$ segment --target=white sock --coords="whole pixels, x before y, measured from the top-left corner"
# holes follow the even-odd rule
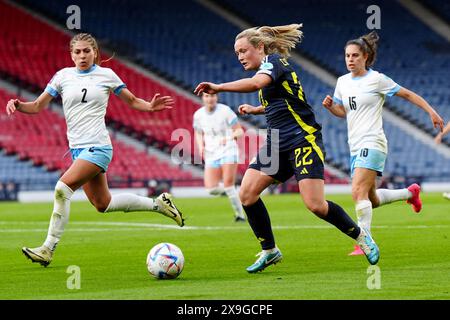
[[[380,206],[391,203],[397,201],[403,200],[407,200],[412,197],[412,193],[407,189],[406,188],[404,189],[393,190],[385,189],[378,189],[377,188],[376,193],[380,201]]]
[[[147,197],[139,196],[135,194],[129,193],[121,193],[123,194],[112,195],[111,200],[105,212],[122,211],[126,212],[137,211],[157,211],[158,207],[153,199]]]
[[[235,213],[235,216],[243,218],[245,218],[243,211],[242,205],[238,196],[235,186],[229,186],[231,187],[227,187],[224,189],[230,201],[232,207]]]
[[[47,237],[43,245],[53,251],[60,239],[64,231],[65,225],[68,223],[70,214],[70,199],[73,194],[73,190],[64,183],[62,181],[58,181],[55,187],[54,209],[51,218]]]
[[[277,246],[275,246],[275,247],[271,249],[263,250],[265,252],[269,254],[277,252],[279,250]]]
[[[371,227],[372,215],[372,203],[368,200],[361,200],[356,203],[356,204],[355,208],[357,216],[358,224],[358,226],[366,229],[370,232]]]
[[[225,192],[224,188],[223,188],[220,186],[215,186],[217,187],[209,188],[206,189],[209,194],[212,195],[217,196],[221,195]]]

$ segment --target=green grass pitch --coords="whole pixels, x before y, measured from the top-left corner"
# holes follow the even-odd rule
[[[186,229],[175,228],[173,221],[156,213],[121,213],[99,214],[89,203],[73,203],[70,220],[51,264],[45,268],[26,259],[21,252],[21,246],[35,247],[41,244],[46,235],[52,204],[0,203],[0,299],[263,299],[450,299],[450,202],[437,194],[423,194],[424,207],[421,214],[415,214],[404,201],[385,206],[374,211],[372,234],[380,247],[381,257],[379,263],[380,289],[369,289],[367,285],[369,277],[374,276],[365,257],[347,255],[352,249],[354,242],[334,228],[307,211],[297,195],[264,196],[264,200],[270,212],[276,241],[284,256],[284,261],[257,274],[248,274],[244,269],[254,262],[260,247],[247,223],[236,224],[232,220],[232,213],[227,198],[205,199],[176,199],[176,203],[186,215]],[[151,247],[160,242],[170,242],[179,246],[185,255],[185,267],[180,277],[174,280],[156,280],[148,274],[145,263],[146,256]],[[68,266],[80,267],[80,289],[67,289],[67,281],[71,274],[67,273]],[[327,198],[340,204],[354,217],[353,204],[349,195],[334,195]]]

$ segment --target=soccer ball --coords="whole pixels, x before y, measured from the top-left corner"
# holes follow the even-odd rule
[[[173,279],[177,277],[182,272],[184,265],[184,257],[182,251],[176,245],[169,243],[159,243],[153,247],[150,251],[147,256],[147,268],[151,275],[158,279]]]

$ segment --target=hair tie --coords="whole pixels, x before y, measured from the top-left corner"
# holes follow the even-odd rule
[[[373,50],[370,44],[366,39],[361,37],[361,38],[358,39],[363,41],[363,43],[365,43],[370,50],[373,51]]]

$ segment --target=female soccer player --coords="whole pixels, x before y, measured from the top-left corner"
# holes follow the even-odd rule
[[[238,59],[245,69],[257,71],[253,77],[226,83],[218,84],[203,82],[196,87],[195,93],[199,95],[204,92],[211,94],[223,91],[242,92],[250,92],[259,90],[260,106],[242,105],[238,108],[241,114],[265,114],[268,126],[267,142],[259,151],[257,157],[250,165],[244,176],[240,191],[240,198],[250,224],[263,249],[255,263],[247,268],[248,272],[252,273],[264,270],[268,266],[276,263],[282,259],[282,255],[275,242],[267,209],[260,197],[261,192],[274,182],[284,182],[294,174],[298,182],[300,193],[307,208],[319,217],[334,225],[340,230],[357,241],[363,249],[370,263],[375,265],[379,258],[378,248],[369,233],[358,227],[339,205],[324,199],[324,154],[322,145],[321,126],[316,122],[312,108],[308,104],[297,74],[287,59],[291,50],[302,39],[301,24],[290,24],[285,26],[250,28],[237,35],[234,47]]]
[[[442,132],[438,133],[435,138],[435,142],[438,144],[440,144],[442,142],[442,138],[447,134],[450,132],[450,123],[449,121],[445,127]],[[450,192],[444,192],[443,195],[443,197],[449,200],[450,200]]]
[[[64,228],[69,219],[70,207],[70,200],[75,190],[82,187],[90,201],[99,212],[125,211],[155,211],[172,218],[180,226],[184,226],[184,221],[181,212],[177,209],[168,193],[163,193],[155,199],[143,197],[128,193],[111,195],[108,188],[106,172],[113,155],[111,142],[104,120],[109,96],[111,91],[132,108],[145,112],[154,112],[172,108],[174,103],[172,97],[155,94],[150,102],[136,97],[128,90],[123,82],[111,69],[101,67],[99,48],[95,39],[89,34],[82,33],[74,36],[70,42],[70,53],[75,67],[65,68],[57,72],[41,95],[34,102],[23,102],[16,99],[8,102],[5,110],[9,116],[16,111],[34,115],[47,106],[54,97],[61,95],[67,126],[67,134],[73,163],[56,184],[53,213],[51,217],[47,238],[42,246],[32,249],[25,247],[21,250],[31,260],[45,266],[51,262],[55,248],[63,234]]]
[[[243,130],[238,122],[236,114],[226,105],[218,103],[218,98],[217,94],[210,94],[203,92],[202,99],[204,105],[194,113],[193,120],[193,125],[195,132],[195,138],[200,154],[204,156],[205,162],[205,170],[204,181],[205,187],[211,195],[222,195],[224,192],[228,197],[235,214],[235,222],[245,221],[245,217],[243,211],[235,186],[235,181],[238,163],[238,147],[235,140],[243,135]],[[223,189],[219,184],[223,177]]]
[[[428,113],[435,128],[439,127],[442,131],[443,121],[436,111],[421,97],[412,91],[400,86],[387,76],[370,68],[376,59],[378,34],[374,31],[357,39],[348,41],[345,47],[345,60],[349,73],[338,78],[333,98],[327,96],[323,101],[323,106],[336,116],[347,118],[348,130],[348,140],[350,148],[351,157],[352,195],[358,220],[358,225],[370,231],[372,216],[372,209],[395,201],[406,200],[416,213],[420,212],[422,205],[419,185],[413,184],[407,188],[398,190],[376,189],[376,177],[383,173],[387,152],[387,141],[382,126],[382,109],[386,96],[396,95],[418,106]],[[356,246],[351,255],[364,254]]]

